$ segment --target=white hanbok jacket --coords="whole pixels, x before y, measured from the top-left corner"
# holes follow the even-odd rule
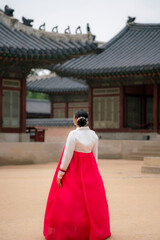
[[[60,169],[57,176],[58,178],[62,178],[69,165],[73,155],[74,151],[79,152],[88,153],[92,152],[93,153],[97,163],[98,159],[98,137],[95,132],[88,127],[77,127],[76,129],[71,131],[68,136],[66,143],[65,148],[62,159],[60,167],[61,171]]]

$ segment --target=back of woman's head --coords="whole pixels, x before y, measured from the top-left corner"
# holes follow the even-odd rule
[[[88,114],[85,110],[81,109],[79,110],[75,113],[75,118],[77,118],[77,122],[78,126],[82,127],[86,125],[88,121]]]

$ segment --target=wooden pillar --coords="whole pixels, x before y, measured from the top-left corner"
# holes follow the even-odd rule
[[[146,99],[143,95],[142,99],[142,103],[141,104],[142,108],[141,117],[141,122],[142,126],[145,126],[146,122]]]
[[[90,86],[89,88],[89,126],[92,130],[93,126],[93,90]]]
[[[158,130],[158,85],[156,84],[154,84],[153,97],[153,128],[154,132],[157,132]]]
[[[50,118],[54,118],[53,107],[53,102],[50,102]]]
[[[2,132],[2,103],[3,99],[2,98],[2,80],[0,77],[0,132]]]
[[[65,107],[65,118],[68,118],[68,102],[66,102]]]
[[[21,127],[21,132],[24,133],[26,132],[26,79],[22,79],[21,82],[21,124],[20,129]]]
[[[128,123],[127,122],[127,118],[128,112],[127,111],[128,107],[126,106],[128,106],[127,97],[128,96],[124,95],[124,119],[123,117],[124,124],[124,128],[127,128]]]
[[[120,129],[123,129],[124,127],[124,113],[125,109],[124,104],[124,86],[121,86],[120,89]]]

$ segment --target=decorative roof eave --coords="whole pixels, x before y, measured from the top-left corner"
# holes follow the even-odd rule
[[[66,70],[61,71],[60,69],[60,65],[58,63],[58,67],[54,67],[54,69],[58,75],[62,76],[63,77],[71,77],[83,79],[94,79],[98,78],[105,79],[112,77],[119,78],[129,76],[142,75],[146,76],[147,75],[156,74],[160,72],[160,64],[158,64],[154,66],[153,65],[149,66],[141,66],[135,67],[128,69],[123,68],[121,69],[116,70],[116,69],[111,71],[109,68],[108,72],[106,69],[101,71],[97,72],[93,70],[87,71],[80,71],[79,69],[77,72],[75,68],[74,71]]]
[[[74,88],[76,89],[72,88],[74,89],[57,89],[53,91],[51,89],[50,91],[48,90],[42,89],[44,88],[36,89],[27,87],[27,90],[32,92],[36,92],[49,94],[53,94],[53,93],[57,95],[58,94],[66,94],[64,95],[68,94],[72,94],[75,93],[73,94],[80,93],[88,93],[89,90],[87,89],[82,89],[78,88],[80,89]]]
[[[27,90],[33,92],[38,92],[50,94],[67,94],[86,93],[84,94],[88,93],[89,89],[89,88],[85,82],[85,81],[77,79],[74,80],[70,78],[62,78],[58,76],[54,73],[51,74],[42,76],[29,76],[27,80]]]
[[[60,64],[55,66],[53,70],[62,76],[73,77],[84,79],[94,79],[98,78],[103,79],[120,76],[122,78],[127,75],[136,74],[143,74],[155,72],[155,73],[160,71],[160,50],[159,46],[160,38],[160,24],[140,24],[132,22],[127,24],[119,33],[108,42],[99,48],[103,50],[101,53],[101,50],[98,54],[94,54],[85,57],[81,57],[77,59],[73,59],[61,65]]]
[[[18,61],[16,62],[22,61],[35,62],[40,60],[43,62],[47,62],[55,64],[59,63],[63,63],[73,58],[77,58],[80,56],[86,56],[95,53],[97,48],[97,44],[93,42],[93,43],[89,44],[91,45],[91,47],[90,51],[83,51],[83,53],[77,52],[77,54],[64,54],[60,52],[51,52],[47,54],[41,52],[39,53],[34,54],[34,53],[29,54],[28,51],[25,55],[25,53],[14,53],[8,52],[8,53],[0,51],[0,60],[4,61],[2,62],[9,61]]]

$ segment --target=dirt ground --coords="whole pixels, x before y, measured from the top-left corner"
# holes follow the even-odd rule
[[[160,240],[160,175],[152,174],[142,174],[141,171],[142,161],[114,160],[99,160],[99,169],[105,184],[107,198],[109,206],[112,236],[109,240]],[[13,166],[0,166],[0,240],[45,240],[42,233],[43,229],[43,218],[48,194],[57,163],[48,163],[48,164]]]

